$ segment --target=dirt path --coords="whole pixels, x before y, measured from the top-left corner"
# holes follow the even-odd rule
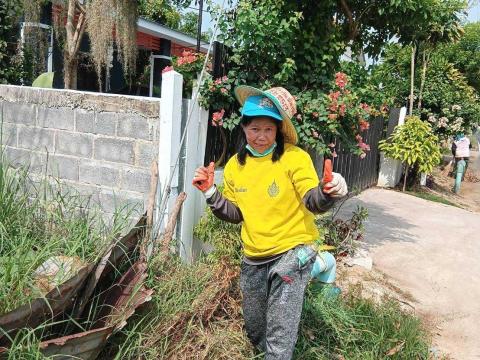
[[[465,202],[470,204],[473,211],[480,212],[480,182],[462,182],[460,190],[460,196]],[[480,153],[472,151],[470,160],[469,169],[478,176],[480,176]]]
[[[450,206],[432,202],[398,192],[379,189],[370,189],[347,202],[341,210],[341,215],[349,214],[358,204],[369,209],[369,218],[366,224],[366,245],[373,259],[374,267],[390,278],[396,286],[412,295],[416,313],[428,321],[434,333],[434,343],[441,351],[450,354],[451,358],[461,360],[480,359],[480,342],[478,338],[480,334],[480,214]]]

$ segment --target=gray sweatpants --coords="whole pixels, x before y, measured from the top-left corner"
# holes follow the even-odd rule
[[[265,353],[265,360],[288,360],[292,358],[298,334],[298,330],[303,304],[305,290],[310,278],[310,274],[315,258],[316,252],[308,246],[301,245],[285,253],[282,257],[262,265],[250,265],[244,262],[242,263],[240,284],[243,295],[243,310],[246,332],[252,344]],[[299,262],[298,252],[303,248],[307,255],[307,261],[302,266]]]

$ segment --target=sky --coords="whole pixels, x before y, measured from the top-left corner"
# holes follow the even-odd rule
[[[468,13],[468,20],[469,22],[473,22],[480,21],[480,3],[470,9]]]

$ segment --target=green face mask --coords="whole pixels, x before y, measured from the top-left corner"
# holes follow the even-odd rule
[[[268,155],[272,153],[276,147],[277,146],[276,142],[274,142],[271,147],[262,153],[259,152],[254,149],[254,148],[247,144],[246,147],[247,150],[255,157],[263,157]]]

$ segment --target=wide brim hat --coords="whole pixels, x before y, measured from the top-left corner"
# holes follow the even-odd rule
[[[254,87],[245,85],[241,85],[234,88],[234,93],[241,106],[243,106],[248,98],[252,96],[263,96],[271,100],[279,112],[282,118],[282,124],[281,129],[286,143],[297,144],[298,140],[298,136],[295,128],[291,120],[297,111],[295,98],[283,87],[276,87],[263,91]]]

